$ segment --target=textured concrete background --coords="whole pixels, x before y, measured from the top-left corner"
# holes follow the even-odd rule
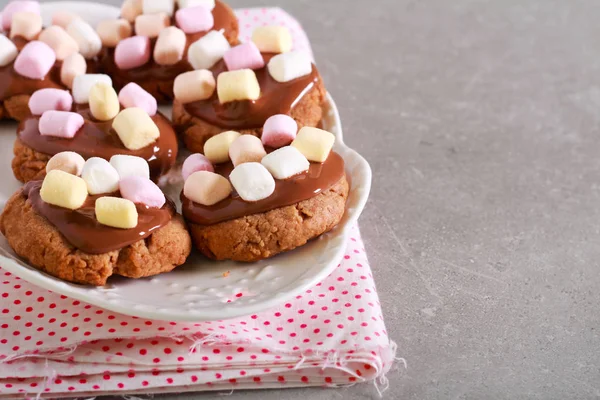
[[[360,222],[377,282],[390,334],[400,345],[398,355],[407,359],[409,369],[392,371],[386,398],[395,399],[588,399],[600,397],[600,267],[600,25],[598,0],[377,0],[229,0],[233,6],[280,5],[299,18],[310,35],[321,71],[341,111],[348,144],[361,152],[371,163],[375,176],[371,199]],[[234,393],[230,399],[362,399],[378,397],[372,385],[361,385],[341,390],[316,389]],[[216,394],[181,396],[177,399],[212,398]]]

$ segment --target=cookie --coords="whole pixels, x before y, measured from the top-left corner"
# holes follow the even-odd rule
[[[191,240],[181,216],[176,215],[165,225],[146,238],[117,250],[113,250],[100,254],[90,254],[79,250],[69,243],[56,227],[34,209],[31,201],[27,199],[21,189],[9,199],[0,217],[0,229],[15,252],[32,266],[55,277],[75,283],[100,286],[106,284],[108,278],[113,275],[118,275],[131,278],[141,278],[167,272],[184,263],[191,250]]]
[[[93,114],[96,109],[104,105],[104,101],[96,101],[100,106],[93,107],[94,103],[90,104],[73,104],[71,111],[84,118],[83,126],[71,137],[59,137],[42,134],[40,124],[43,115],[28,116],[19,125],[13,149],[14,157],[12,161],[12,167],[15,178],[22,182],[26,182],[43,177],[48,160],[55,154],[65,151],[74,151],[87,159],[91,157],[99,157],[109,160],[114,155],[123,154],[141,157],[148,161],[152,178],[156,181],[173,167],[176,161],[178,150],[178,138],[169,120],[156,110],[156,101],[151,112],[156,113],[151,116],[141,109],[142,103],[136,108],[134,98],[130,108],[123,108],[116,117],[100,122]],[[143,128],[138,132],[124,126],[118,133],[119,126],[128,124],[114,125],[115,120],[125,121],[129,119],[135,120],[134,125],[139,129],[142,120],[146,121],[148,129],[157,130],[159,137],[152,136],[140,146],[132,146],[132,139],[122,136],[125,134],[139,139],[145,135]],[[119,111],[118,101],[114,108],[115,113]],[[116,95],[113,95],[113,102],[117,102]],[[133,114],[128,117],[121,114]],[[135,108],[136,112],[130,113]]]
[[[280,253],[294,249],[329,231],[337,225],[343,216],[349,188],[345,175],[334,186],[314,197],[288,206],[278,208],[262,213],[254,214],[215,224],[206,226],[188,222],[194,245],[203,254],[210,259],[219,260],[231,260],[245,262],[253,262],[268,258]]]
[[[175,98],[173,105],[172,121],[176,130],[189,150],[193,152],[203,152],[205,142],[212,137],[224,131],[232,129],[244,134],[249,134],[260,137],[262,133],[262,128],[267,119],[272,115],[280,113],[279,109],[273,111],[271,115],[266,116],[252,126],[248,127],[235,127],[211,122],[194,112],[194,105],[207,104],[208,101],[187,104],[183,104]],[[299,128],[306,126],[315,127],[319,125],[323,115],[322,106],[325,100],[326,90],[320,75],[317,75],[316,83],[308,92],[304,93],[300,100],[287,112],[297,123]],[[218,107],[218,100],[212,99],[214,107]]]
[[[173,64],[167,65],[159,65],[155,59],[154,51],[157,41],[153,38],[150,45],[150,59],[142,65],[137,67],[124,69],[119,67],[115,60],[116,47],[105,45],[101,58],[101,64],[104,72],[112,77],[115,87],[119,89],[131,82],[135,82],[155,97],[159,103],[170,103],[173,98],[173,81],[180,74],[194,69],[187,60],[187,50],[189,46],[207,34],[207,30],[194,33],[185,33],[186,39],[185,49],[180,60]],[[212,11],[214,23],[210,31],[222,31],[229,44],[234,45],[238,43],[239,26],[234,11],[224,2],[217,0]],[[132,35],[141,35],[134,30],[142,28],[135,22],[132,27]],[[170,26],[178,26],[174,16],[169,21]]]

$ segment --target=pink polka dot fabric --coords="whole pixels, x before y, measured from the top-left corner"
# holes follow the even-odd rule
[[[383,378],[394,362],[395,346],[387,335],[375,286],[358,228],[353,227],[344,257],[333,273],[322,282],[291,301],[269,311],[232,320],[192,323],[147,320],[118,314],[38,288],[0,268],[0,397],[73,397],[215,390],[278,388],[302,386],[341,386]],[[296,45],[311,49],[299,23],[280,9],[237,10],[240,19],[242,40],[247,39],[255,26],[275,23],[290,26]]]

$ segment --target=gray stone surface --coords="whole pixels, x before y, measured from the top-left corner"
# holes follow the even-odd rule
[[[399,343],[398,355],[407,359],[408,368],[391,372],[387,399],[559,399],[600,397],[600,268],[600,45],[599,2],[595,0],[377,0],[230,0],[234,7],[277,3],[299,18],[310,35],[321,71],[341,111],[347,142],[369,159],[375,175],[372,196],[360,223],[377,281],[390,335]],[[378,397],[372,385],[339,390],[296,390],[234,393],[230,399],[362,399]],[[216,394],[186,395],[177,398],[212,398]]]

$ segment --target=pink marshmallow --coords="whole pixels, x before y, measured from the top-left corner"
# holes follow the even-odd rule
[[[125,108],[137,107],[142,109],[147,112],[149,116],[154,116],[157,112],[157,101],[152,95],[137,84],[132,82],[122,88],[118,96],[120,104]]]
[[[205,171],[214,172],[214,168],[212,164],[207,157],[199,153],[197,153],[189,156],[184,162],[182,166],[182,175],[185,182],[189,176],[195,172],[200,171]]]
[[[38,90],[31,95],[28,105],[30,110],[33,115],[41,115],[46,111],[52,110],[63,111],[70,111],[72,107],[73,99],[70,93],[65,90],[50,88]]]
[[[228,69],[230,71],[242,69],[259,69],[265,66],[264,60],[257,46],[253,42],[249,42],[233,47],[224,54],[223,58]]]
[[[40,5],[37,1],[12,1],[6,5],[2,11],[2,27],[4,31],[9,31],[11,26],[13,14],[20,12],[29,12],[34,13],[40,15],[41,12]]]
[[[75,135],[84,124],[84,120],[82,116],[73,112],[49,110],[43,113],[39,121],[38,129],[39,129],[41,135],[48,136],[52,136],[64,138],[73,138]]]
[[[288,115],[282,114],[274,115],[267,119],[264,125],[261,138],[263,145],[275,148],[283,147],[290,144],[296,137],[298,129],[296,121]]]
[[[56,59],[55,53],[50,46],[40,41],[31,41],[25,45],[16,59],[14,64],[14,68],[17,73],[28,78],[42,80],[47,74],[55,63]]]
[[[139,67],[147,63],[150,59],[150,38],[143,36],[132,36],[134,37],[126,38],[117,44],[114,55],[116,65],[123,70],[131,69]]]
[[[176,12],[175,17],[177,26],[186,33],[190,34],[205,31],[209,31],[214,25],[214,18],[210,10],[203,6],[198,6],[194,7],[191,7],[180,9]]]
[[[166,202],[165,196],[158,186],[148,178],[135,175],[131,175],[120,180],[119,185],[119,189],[122,197],[133,202],[134,203],[143,204],[149,207],[161,208]]]

